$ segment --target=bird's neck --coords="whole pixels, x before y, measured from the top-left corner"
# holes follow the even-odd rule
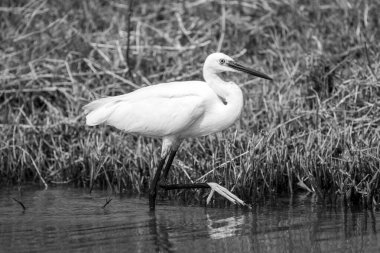
[[[218,124],[219,128],[214,129],[213,133],[214,132],[222,130],[234,123],[239,117],[242,111],[243,105],[243,95],[242,91],[238,85],[233,82],[226,82],[221,79],[216,73],[204,72],[204,78],[208,86],[214,91],[221,101],[223,103],[216,103],[215,110],[219,112],[218,116],[215,119],[215,124]]]
[[[232,89],[231,91],[232,86],[237,86],[233,88],[241,89],[236,85],[223,80],[215,73],[207,71],[204,71],[204,78],[206,82],[213,90],[217,95],[224,99],[230,99],[233,94],[231,94],[231,92],[233,93]]]

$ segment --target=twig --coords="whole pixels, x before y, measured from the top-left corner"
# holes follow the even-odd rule
[[[19,93],[30,93],[47,92],[53,92],[58,91],[67,90],[66,88],[50,87],[37,87],[35,88],[28,88],[14,89],[10,89],[0,90],[0,94],[4,94]]]
[[[134,0],[129,0],[129,5],[127,19],[127,40],[126,57],[125,55],[126,62],[128,69],[128,74],[134,83],[135,82],[133,76],[131,72],[130,60],[129,56],[130,46],[130,42],[131,24],[131,17],[133,13],[133,4]]]
[[[365,52],[367,60],[367,64],[369,68],[372,75],[377,82],[378,80],[378,79],[374,72],[373,67],[372,69],[371,63],[368,52],[367,44],[365,40],[364,44]]]
[[[226,1],[222,0],[221,7],[222,12],[221,23],[221,32],[218,44],[217,51],[218,52],[220,52],[222,48],[223,43],[225,35],[226,17],[225,2]]]
[[[221,164],[207,172],[203,175],[197,179],[196,178],[195,182],[199,181],[203,179],[211,173],[220,168],[227,165],[228,164],[241,157],[249,153],[249,151],[245,151],[247,152],[242,153],[239,155],[235,157],[234,157],[228,161],[225,162]]]
[[[179,27],[181,30],[183,34],[184,34],[191,44],[196,44],[192,38],[190,36],[190,32],[186,30],[185,26],[184,26],[181,16],[182,15],[178,12],[176,12],[175,15],[177,19]]]
[[[91,64],[100,69],[105,73],[127,84],[135,88],[141,88],[133,82],[130,81],[118,75],[114,72],[106,69],[100,65],[94,62],[89,60],[90,59],[84,59],[85,62],[89,64]]]
[[[14,146],[18,148],[23,152],[28,155],[38,175],[45,188],[45,190],[48,189],[48,186],[46,182],[42,176],[42,175],[38,167],[33,159],[32,155],[23,148],[19,146]]]
[[[177,46],[171,46],[151,45],[139,45],[138,47],[133,45],[130,46],[130,49],[141,49],[155,51],[169,51],[182,52],[190,50],[197,50],[201,47],[205,47],[212,43],[211,42],[210,40],[206,40],[197,44],[192,45],[179,47]],[[116,45],[112,45],[97,43],[91,43],[91,46],[102,47],[100,48],[116,49]],[[168,42],[172,43],[172,40]],[[122,48],[126,48],[124,47],[122,46]]]
[[[50,181],[50,183],[57,184],[67,184],[71,182],[72,180],[71,178],[70,180],[62,181]]]
[[[42,176],[40,171],[36,164],[29,153],[28,153],[30,157],[31,161],[35,168],[37,173],[45,188],[46,191],[48,189],[48,185],[47,184]]]
[[[107,197],[106,202],[102,207],[104,209],[112,200],[112,198],[110,198],[108,199]]]
[[[89,194],[91,194],[94,186],[92,176],[90,176],[90,181],[91,179],[90,184]]]
[[[20,201],[12,197],[12,199],[20,205],[23,209],[24,212],[26,209],[25,205]]]
[[[31,32],[32,33],[24,34],[16,38],[13,38],[14,43],[15,42],[18,42],[27,38],[31,36],[33,36],[37,34],[41,34],[45,32],[57,24],[59,24],[65,22],[67,15],[66,15],[62,18],[58,19],[51,23],[47,26],[40,30]]]

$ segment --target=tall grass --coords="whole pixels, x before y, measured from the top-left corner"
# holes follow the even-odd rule
[[[172,182],[197,181],[212,181],[220,183],[245,199],[253,201],[269,194],[309,191],[319,196],[376,206],[380,199],[380,153],[379,112],[380,84],[378,80],[380,68],[378,42],[380,38],[379,21],[380,4],[376,1],[242,1],[154,1],[135,1],[131,21],[129,57],[126,56],[128,32],[128,1],[68,1],[37,0],[33,1],[3,1],[0,10],[1,59],[0,64],[0,175],[3,183],[22,183],[32,181],[49,184],[71,183],[83,187],[107,187],[118,191],[131,190],[142,192],[147,190],[149,180],[160,154],[160,140],[127,135],[110,127],[85,127],[81,106],[98,97],[127,93],[144,86],[168,81],[201,79],[202,64],[207,55],[221,46],[222,51],[274,77],[275,81],[271,85],[244,75],[229,75],[228,78],[240,84],[245,94],[244,111],[239,123],[222,133],[202,138],[187,140],[182,146],[171,172]]]

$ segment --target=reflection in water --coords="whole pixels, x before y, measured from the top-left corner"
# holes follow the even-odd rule
[[[237,232],[241,230],[241,225],[244,224],[245,216],[246,215],[241,215],[237,217],[231,217],[213,220],[210,217],[210,215],[206,214],[207,220],[208,233],[211,239],[221,239],[233,236],[237,236],[238,234]]]
[[[173,250],[173,246],[169,239],[170,237],[167,228],[157,221],[156,214],[156,212],[149,212],[149,216],[151,217],[149,224],[150,232],[153,237],[154,244],[154,248],[155,252],[174,252]]]
[[[378,242],[380,237],[377,233],[380,219],[379,214],[373,211],[339,207],[335,208],[320,204],[311,197],[299,196],[293,199],[277,199],[274,203],[255,205],[252,211],[232,208],[208,208],[197,206],[183,206],[159,200],[156,212],[148,212],[147,199],[135,197],[121,197],[113,196],[112,202],[104,209],[102,208],[108,195],[104,192],[94,192],[90,195],[86,191],[75,189],[54,188],[46,191],[29,189],[21,191],[14,189],[0,189],[0,252],[60,251],[122,252],[271,252],[379,252],[380,246]],[[25,213],[11,197],[21,200],[27,208]]]

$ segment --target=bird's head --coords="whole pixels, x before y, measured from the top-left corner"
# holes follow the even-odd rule
[[[207,71],[215,73],[228,72],[243,72],[262,78],[270,80],[274,80],[272,78],[265,74],[258,71],[252,69],[236,62],[230,57],[222,53],[211,53],[206,59],[204,65],[203,72]]]

